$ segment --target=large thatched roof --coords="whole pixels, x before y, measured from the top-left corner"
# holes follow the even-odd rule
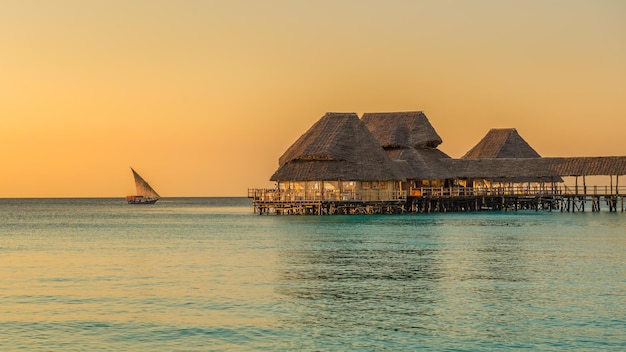
[[[353,113],[327,113],[296,141],[279,159],[279,168],[270,179],[274,181],[299,181],[332,180],[379,181],[404,180],[400,166],[389,158],[357,115]]]
[[[381,146],[385,148],[404,148],[411,147],[420,148],[427,147],[434,148],[441,144],[442,140],[430,123],[424,113],[420,111],[414,112],[397,112],[375,113],[364,113],[362,119],[367,127],[372,133]]]
[[[453,172],[455,178],[480,178],[496,180],[504,179],[527,180],[548,179],[552,178],[556,181],[561,181],[560,176],[591,176],[626,175],[626,156],[618,157],[582,157],[560,158],[505,158],[483,159],[443,159],[442,163]]]
[[[491,129],[480,142],[465,154],[461,159],[505,158],[539,158],[540,156],[518,133],[516,129],[512,128],[506,129]]]

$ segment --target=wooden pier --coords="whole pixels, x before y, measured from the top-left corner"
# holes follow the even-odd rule
[[[516,211],[520,210],[578,212],[590,211],[595,212],[605,211],[614,212],[624,212],[626,187],[591,187],[589,193],[572,192],[564,186],[545,188],[510,187],[502,188],[479,188],[457,187],[422,188],[396,192],[393,197],[381,200],[364,197],[354,192],[347,195],[317,195],[306,197],[294,197],[293,193],[270,189],[249,189],[247,197],[252,199],[255,213],[261,215],[322,215],[428,213],[493,211]]]
[[[330,215],[343,214],[347,215],[368,214],[392,214],[405,212],[405,208],[407,199],[406,192],[399,191],[395,192],[371,192],[312,193],[304,192],[300,193],[291,191],[281,191],[273,189],[248,189],[248,198],[253,199],[254,212],[261,215],[271,214],[280,215]]]

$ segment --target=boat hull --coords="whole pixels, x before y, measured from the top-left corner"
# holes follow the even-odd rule
[[[140,196],[127,196],[126,198],[127,204],[152,204],[156,203],[159,199],[160,198],[155,198]]]

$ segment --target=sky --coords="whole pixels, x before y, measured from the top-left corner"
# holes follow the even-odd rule
[[[543,156],[626,156],[626,1],[530,0],[423,1],[417,0],[220,1],[98,0],[0,0],[0,197],[122,197],[133,192],[131,165],[163,196],[246,196],[248,188],[273,186],[269,179],[278,166],[278,159],[292,143],[327,112],[424,111],[443,140],[440,149],[453,157],[461,157],[492,128],[514,128]]]

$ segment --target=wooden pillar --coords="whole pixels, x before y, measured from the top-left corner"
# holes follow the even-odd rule
[[[587,194],[586,179],[585,175],[582,176],[583,182],[583,190],[585,197]]]
[[[343,200],[343,191],[344,193],[343,186],[343,181],[339,180],[338,181],[339,198],[339,200]]]
[[[575,176],[575,194],[578,195],[578,176]]]
[[[567,198],[567,204],[568,212],[573,212],[573,197],[569,196]]]

